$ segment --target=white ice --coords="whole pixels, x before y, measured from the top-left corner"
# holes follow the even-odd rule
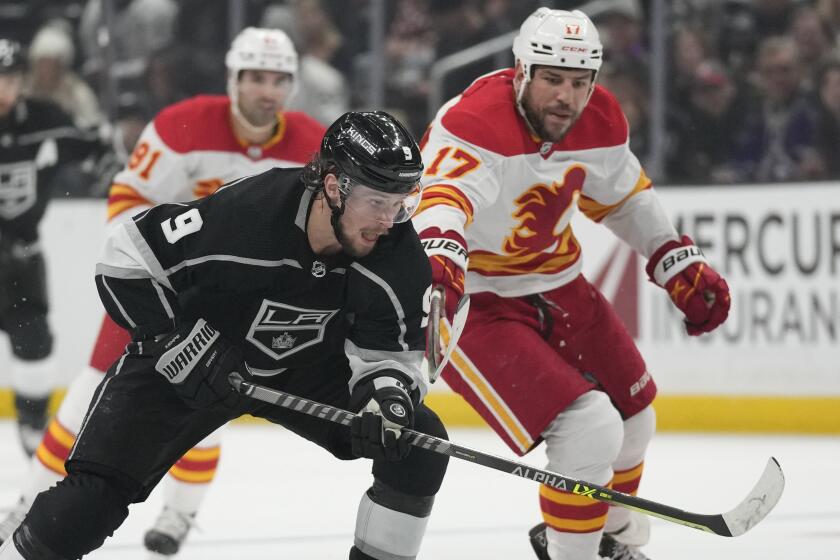
[[[840,439],[831,437],[658,434],[650,450],[639,496],[698,513],[722,513],[738,504],[759,477],[768,456],[776,455],[787,477],[787,486],[778,507],[760,525],[739,538],[725,538],[654,519],[651,543],[644,549],[653,560],[755,560],[826,559],[840,557],[840,488],[836,481],[840,456]],[[274,426],[245,424],[227,428],[219,472],[180,560],[263,559],[315,560],[345,559],[351,544],[357,500],[370,483],[368,461],[339,462],[312,444]],[[419,558],[442,560],[534,560],[527,540],[526,531],[539,521],[536,483],[452,458],[444,486],[438,497]],[[102,548],[86,557],[95,560],[147,560],[141,537],[162,506],[157,491],[145,503],[132,506],[128,520]],[[26,466],[9,421],[0,422],[0,508],[13,503]],[[515,458],[490,431],[482,429],[451,429],[450,438],[457,443],[510,458]],[[521,460],[544,467],[544,457],[539,450]]]

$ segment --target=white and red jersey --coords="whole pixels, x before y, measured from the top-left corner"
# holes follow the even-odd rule
[[[297,112],[278,113],[277,133],[263,145],[249,144],[235,135],[231,121],[230,100],[227,96],[197,96],[166,108],[145,128],[125,168],[115,176],[108,198],[108,220],[122,221],[147,208],[160,203],[194,200],[212,194],[222,185],[234,179],[263,172],[274,167],[293,167],[305,164],[319,149],[324,127],[306,114]]]
[[[457,232],[466,240],[469,257],[465,290],[470,293],[486,291],[509,297],[548,291],[573,281],[581,271],[581,249],[569,224],[576,206],[594,221],[603,222],[646,257],[676,233],[653,195],[652,184],[628,145],[628,124],[615,98],[599,85],[576,123],[559,143],[543,142],[533,134],[515,105],[512,68],[481,77],[460,95],[442,107],[421,142],[425,171],[423,201],[414,220],[418,232],[433,227]]]

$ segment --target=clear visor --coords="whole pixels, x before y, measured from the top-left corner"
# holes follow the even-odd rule
[[[419,205],[422,197],[422,185],[418,182],[407,194],[386,193],[355,181],[343,175],[339,178],[340,190],[345,194],[345,205],[347,209],[367,219],[375,220],[387,225],[406,222],[411,218]]]

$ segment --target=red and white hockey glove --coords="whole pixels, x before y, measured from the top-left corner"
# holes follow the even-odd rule
[[[715,270],[710,267],[702,252],[688,236],[683,236],[680,241],[669,241],[655,251],[649,260],[646,269],[650,280],[667,291],[674,304],[684,313],[686,330],[689,335],[696,336],[713,330],[727,319],[730,306],[730,295],[727,283]]]
[[[451,324],[459,301],[465,291],[465,274],[468,256],[465,239],[458,233],[453,230],[442,232],[437,226],[425,230],[420,233],[421,243],[429,259],[432,270],[432,284],[433,288],[441,287],[444,291],[444,306],[446,317]]]

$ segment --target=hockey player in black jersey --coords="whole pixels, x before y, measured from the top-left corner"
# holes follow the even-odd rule
[[[0,559],[75,559],[97,548],[126,519],[128,504],[143,501],[174,461],[199,440],[229,420],[247,413],[278,423],[343,459],[373,458],[373,484],[362,496],[350,559],[415,558],[448,463],[446,457],[415,448],[411,452],[401,428],[410,427],[443,438],[447,433],[437,416],[422,403],[429,382],[421,369],[424,341],[421,323],[432,280],[428,262],[409,219],[419,201],[422,164],[419,149],[405,128],[386,112],[346,113],[326,131],[319,154],[303,169],[277,169],[233,182],[208,198],[184,204],[162,204],[142,213],[110,234],[95,280],[102,300],[113,319],[132,332],[133,341],[99,386],[66,466],[68,477],[37,497],[24,522],[0,550]],[[363,413],[348,427],[258,402],[232,391],[227,375],[234,371],[282,391]]]
[[[38,227],[50,197],[49,189],[59,164],[82,159],[101,148],[98,135],[88,135],[74,127],[70,117],[52,102],[24,98],[21,94],[25,56],[18,42],[0,38],[0,329],[8,335],[13,356],[11,377],[21,442],[26,453],[31,455],[39,442],[47,419],[47,403],[55,381],[50,360],[53,338],[47,322],[48,305],[45,264],[39,242]]]

